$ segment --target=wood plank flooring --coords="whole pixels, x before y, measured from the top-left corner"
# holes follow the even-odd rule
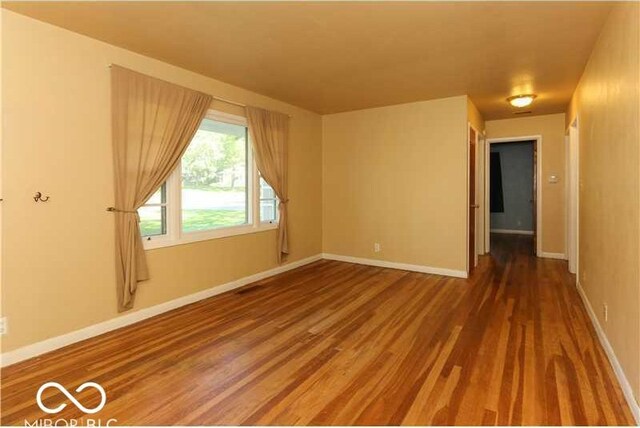
[[[492,236],[494,254],[482,257],[471,278],[467,280],[325,260],[273,277],[2,370],[2,425],[22,424],[44,418],[116,418],[119,425],[283,425],[415,425],[444,424],[487,425],[634,424],[606,357],[599,344],[564,261],[533,258],[530,236]],[[47,415],[36,406],[35,398],[38,388],[46,381],[57,381],[71,391],[86,381],[96,381],[105,388],[108,398],[104,409],[93,415],[83,415],[60,391],[50,387],[42,397],[50,408],[66,402],[66,408],[56,415]],[[95,407],[100,398],[91,389],[72,394],[86,407]]]

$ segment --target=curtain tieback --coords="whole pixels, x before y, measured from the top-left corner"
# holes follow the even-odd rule
[[[106,211],[112,212],[116,212],[130,214],[135,214],[138,221],[139,223],[140,221],[140,219],[139,214],[137,210],[133,211],[129,210],[125,210],[114,207],[108,207],[107,206]]]
[[[282,204],[287,204],[289,201],[289,199],[284,199],[286,200],[280,200],[279,202]]]

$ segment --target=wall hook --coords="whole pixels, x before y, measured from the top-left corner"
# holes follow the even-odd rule
[[[35,202],[46,202],[48,201],[50,197],[49,196],[43,197],[42,193],[40,192],[36,192],[36,193],[33,199],[34,199]]]

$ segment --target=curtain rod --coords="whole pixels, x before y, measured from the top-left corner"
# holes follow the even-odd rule
[[[247,107],[247,105],[239,102],[234,101],[224,98],[216,96],[212,96],[213,99],[222,102],[229,104],[234,105],[245,108]],[[107,64],[108,68],[112,68],[112,64]],[[292,116],[288,114],[286,114],[290,119]]]

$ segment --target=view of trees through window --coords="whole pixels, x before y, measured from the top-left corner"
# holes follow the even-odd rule
[[[184,233],[245,224],[248,220],[247,209],[247,127],[205,119],[182,158],[182,225]]]
[[[181,160],[181,167],[139,210],[141,235],[148,237],[167,234],[170,228],[168,224],[169,212],[181,215],[181,229],[178,234],[244,225],[249,223],[249,209],[253,196],[249,195],[248,184],[254,165],[248,162],[248,132],[246,126],[205,118],[190,143]],[[277,197],[272,189],[261,176],[257,181],[256,198],[254,210],[255,220],[267,223],[277,222]],[[182,198],[170,198],[179,191]],[[171,224],[178,224],[177,215]]]
[[[248,200],[247,187],[247,131],[245,126],[230,124],[205,118],[182,158],[182,185],[181,190],[182,228],[185,233],[246,224],[248,219],[247,204]],[[139,212],[141,232],[143,236],[160,235],[166,230],[164,207],[156,206],[144,206]],[[150,202],[160,199],[160,192],[149,200]]]

